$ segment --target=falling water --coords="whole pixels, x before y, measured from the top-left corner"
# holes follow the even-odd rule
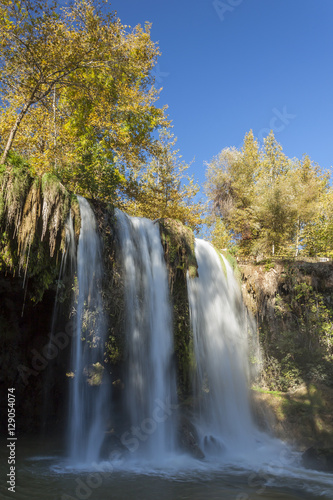
[[[139,430],[140,438],[136,440],[139,454],[155,461],[163,460],[169,452],[174,449],[175,441],[174,420],[172,416],[172,406],[176,401],[176,390],[174,369],[172,361],[173,349],[171,311],[169,302],[168,279],[158,225],[147,219],[129,217],[118,211],[117,216],[121,251],[124,267],[128,361],[126,389],[127,405],[132,426],[130,431],[124,438],[123,443],[128,445]]]
[[[240,451],[252,446],[256,431],[251,416],[247,390],[248,364],[247,333],[244,327],[245,321],[240,292],[228,262],[207,242],[196,239],[195,247],[199,278],[188,279],[189,298],[196,362],[195,390],[200,403],[199,426],[202,438],[202,445],[206,454],[217,454]]]
[[[174,408],[176,397],[171,320],[166,269],[158,226],[147,219],[131,218],[117,211],[120,248],[124,273],[127,337],[125,391],[130,423],[121,440],[138,460],[114,460],[111,465],[104,462],[100,465],[102,473],[96,467],[103,438],[108,407],[108,380],[100,382],[103,366],[103,350],[105,327],[101,295],[101,249],[93,213],[87,201],[80,197],[81,227],[77,259],[76,323],[73,341],[72,368],[75,376],[72,382],[70,439],[72,463],[59,462],[58,452],[53,456],[27,458],[19,464],[23,481],[18,485],[22,492],[28,491],[33,498],[59,497],[78,498],[109,498],[110,494],[117,498],[207,498],[243,499],[254,498],[278,499],[332,498],[332,477],[328,474],[299,468],[299,456],[281,443],[257,431],[252,421],[248,399],[248,353],[243,308],[239,289],[229,265],[208,243],[196,239],[196,253],[199,277],[188,279],[189,298],[196,364],[194,403],[199,400],[200,413],[196,422],[206,458],[202,462],[175,452],[168,461],[169,451],[175,450],[175,435]],[[30,446],[36,452],[35,439]]]
[[[103,357],[106,330],[101,293],[102,267],[101,243],[97,232],[95,216],[87,200],[78,196],[81,219],[81,226],[77,257],[77,287],[75,328],[72,345],[72,368],[74,376],[72,383],[70,406],[70,455],[73,461],[77,462],[88,463],[98,460],[100,449],[104,436],[108,390],[108,384],[105,383]]]

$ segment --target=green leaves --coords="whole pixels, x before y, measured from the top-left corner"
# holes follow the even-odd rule
[[[147,217],[152,219],[163,218],[170,218],[177,219],[194,230],[198,230],[202,223],[201,215],[203,211],[203,204],[199,201],[194,200],[199,191],[199,187],[192,178],[186,175],[187,165],[180,161],[177,151],[173,150],[176,141],[170,133],[166,130],[162,130],[159,140],[155,144],[156,150],[155,154],[147,165],[145,169],[136,175],[132,193],[129,192],[131,199],[125,203],[126,211],[132,215]]]
[[[164,108],[157,108],[158,90],[154,87],[151,72],[159,54],[158,46],[150,40],[150,25],[137,26],[133,29],[123,26],[114,14],[105,14],[104,6],[99,1],[79,0],[70,7],[62,8],[55,2],[44,0],[22,1],[17,4],[12,1],[0,0],[1,23],[2,31],[0,54],[2,69],[0,89],[7,103],[0,115],[0,136],[4,150],[2,162],[6,161],[9,151],[13,148],[27,155],[36,173],[55,172],[68,188],[85,195],[108,200],[114,199],[115,192],[124,189],[126,172],[136,172],[141,168],[142,162],[156,151],[153,132],[161,126],[168,126]]]
[[[289,257],[298,256],[300,252],[304,255],[316,255],[325,249],[326,253],[333,250],[333,237],[329,238],[329,228],[333,228],[333,212],[327,199],[333,194],[327,183],[327,176],[306,155],[302,160],[288,159],[277,142],[272,132],[266,137],[262,150],[260,150],[251,130],[245,137],[241,151],[231,148],[226,148],[208,164],[206,190],[211,203],[213,217],[222,218],[231,239],[238,244],[240,254],[253,255],[260,259],[270,255]]]

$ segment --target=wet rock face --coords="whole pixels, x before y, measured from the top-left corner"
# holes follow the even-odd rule
[[[309,262],[285,260],[268,262],[264,264],[239,264],[242,275],[242,291],[245,305],[256,320],[262,355],[263,365],[261,385],[271,390],[287,391],[298,387],[304,382],[316,381],[331,386],[333,378],[333,370],[331,360],[333,352],[332,345],[327,334],[331,329],[333,314],[333,262]]]
[[[169,284],[171,300],[173,308],[173,321],[174,341],[175,359],[177,375],[177,383],[180,399],[184,399],[192,394],[192,388],[190,375],[191,367],[193,363],[193,348],[192,344],[193,340],[190,323],[190,317],[187,286],[187,275],[191,278],[197,277],[197,264],[194,245],[195,240],[193,232],[179,221],[164,218],[158,220],[160,231],[162,244],[168,271]]]
[[[66,367],[68,362],[69,347],[62,349],[53,344],[49,348],[52,317],[52,313],[54,306],[55,294],[52,290],[45,292],[42,303],[34,304],[25,299],[25,291],[22,287],[22,279],[18,277],[13,277],[0,272],[0,363],[1,367],[0,388],[0,424],[2,430],[7,421],[6,415],[7,388],[15,388],[16,404],[16,420],[18,433],[37,432],[46,420],[51,422],[52,428],[58,425],[62,425],[61,417],[66,414],[65,406],[67,399],[66,393],[67,387]],[[63,324],[60,317],[55,334],[63,330]],[[47,405],[43,404],[47,394]]]
[[[100,459],[105,460],[118,460],[125,457],[129,455],[129,451],[127,447],[122,443],[120,438],[116,435],[112,433],[107,433],[103,442],[100,452]]]
[[[317,448],[311,447],[304,452],[302,456],[302,462],[303,466],[309,469],[314,469],[319,471],[333,473],[333,448]]]
[[[206,435],[204,438],[204,443],[203,447],[206,453],[209,453],[209,455],[213,455],[220,456],[224,452],[226,448],[223,442],[222,442],[213,436],[211,435]]]
[[[242,277],[242,289],[244,301],[250,311],[259,318],[263,318],[270,313],[272,308],[274,309],[276,295],[287,296],[292,294],[294,286],[297,284],[305,283],[313,288],[313,290],[324,295],[327,302],[330,303],[333,295],[333,262],[320,262],[312,263],[308,262],[278,261],[270,267],[264,265],[248,264],[239,263]]]
[[[180,445],[183,450],[190,454],[193,458],[200,459],[204,459],[205,456],[198,443],[199,441],[198,434],[195,427],[189,419],[185,416],[181,416],[180,418],[178,432],[178,440]]]

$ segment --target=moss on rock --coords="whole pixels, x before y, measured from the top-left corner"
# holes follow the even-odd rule
[[[272,390],[287,390],[312,381],[322,382],[332,386],[333,374],[333,325],[333,268],[331,262],[311,263],[283,261],[277,262],[267,270],[263,265],[242,265],[243,283],[243,295],[245,303],[256,318],[263,355],[264,367],[261,378],[261,384]]]
[[[198,275],[198,268],[195,254],[194,243],[195,239],[192,230],[186,227],[180,221],[169,219],[159,219],[159,224],[162,243],[169,275],[169,283],[173,308],[173,325],[176,363],[178,379],[178,390],[180,399],[186,398],[191,392],[192,388],[191,377],[191,373],[194,363],[193,342],[193,338],[191,330],[189,305],[188,301],[187,278],[191,279]]]
[[[17,166],[6,166],[0,172],[0,182],[1,186],[0,203],[0,270],[14,275],[17,274],[22,277],[27,288],[27,297],[34,302],[39,302],[42,298],[45,291],[54,284],[59,274],[60,262],[59,253],[65,250],[66,233],[65,224],[71,209],[74,217],[74,222],[78,236],[79,213],[78,204],[55,176],[46,173],[43,177],[33,177],[25,164]]]
[[[117,238],[115,213],[113,205],[107,205],[98,201],[93,201],[93,207],[103,244],[104,279],[103,280],[102,294],[105,313],[108,319],[108,334],[105,346],[105,362],[113,366],[112,380],[116,380],[121,374],[121,366],[125,358],[126,345],[125,324],[124,318],[125,314],[124,294],[124,281],[122,275],[121,260],[118,254],[119,246]]]
[[[32,177],[30,174],[29,169],[25,166],[14,167],[14,166],[1,167],[0,174],[1,191],[0,198],[0,223],[2,223],[5,218],[9,225],[14,226],[16,234],[20,225],[24,203],[25,203],[27,193],[32,182]]]
[[[42,206],[42,229],[41,240],[43,240],[46,235],[48,235],[50,254],[51,258],[53,256],[57,243],[57,239],[60,232],[60,239],[63,240],[62,230],[64,226],[69,213],[70,203],[71,198],[69,193],[54,175],[48,174],[44,174],[42,178],[42,186],[41,186],[43,205]]]

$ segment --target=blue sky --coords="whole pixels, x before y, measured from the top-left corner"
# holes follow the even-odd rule
[[[123,24],[135,25],[147,21],[152,22],[152,40],[158,42],[162,53],[156,70],[157,86],[163,87],[159,103],[169,105],[168,114],[173,123],[173,131],[178,139],[177,146],[186,162],[194,160],[190,171],[201,184],[205,181],[205,163],[227,146],[240,146],[246,133],[251,129],[261,140],[272,127],[287,156],[300,158],[306,153],[324,169],[331,169],[333,162],[333,0],[327,0],[151,0],[115,0],[108,2],[110,10],[116,10]]]

